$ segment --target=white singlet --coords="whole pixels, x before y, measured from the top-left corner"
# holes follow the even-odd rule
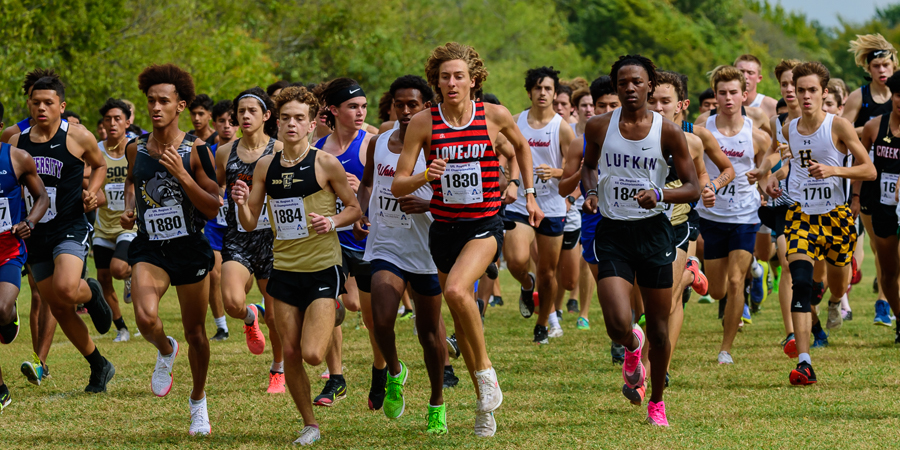
[[[636,141],[626,139],[620,134],[619,123],[622,109],[618,108],[613,112],[601,151],[598,166],[600,171],[598,179],[598,210],[604,218],[631,221],[645,219],[663,213],[664,207],[660,201],[652,211],[642,208],[634,198],[641,190],[664,187],[668,168],[661,146],[661,136],[663,117],[656,112],[652,112],[652,123],[649,133],[643,139]]]
[[[792,199],[800,204],[802,212],[808,215],[826,214],[835,209],[838,205],[846,203],[846,197],[843,187],[843,179],[839,177],[831,177],[820,180],[810,177],[808,170],[811,162],[817,162],[824,165],[839,167],[843,166],[845,155],[836,148],[832,136],[832,128],[834,115],[829,113],[816,131],[810,135],[801,135],[797,128],[800,118],[791,121],[789,129],[789,137],[792,156],[790,163],[790,171],[788,175],[788,190]]]
[[[583,196],[579,196],[576,200],[575,204],[569,208],[567,212],[564,227],[564,232],[572,232],[581,229],[581,211],[584,201]]]
[[[753,101],[749,106],[750,107],[761,107],[763,100],[768,97],[764,94],[758,93]]]
[[[528,123],[528,111],[526,110],[519,115],[517,124],[523,135],[527,140],[531,149],[533,169],[544,163],[554,169],[562,168],[563,161],[559,143],[560,135],[560,127],[563,122],[562,117],[556,114],[546,126],[537,130],[532,128]],[[540,179],[537,174],[533,173],[535,196],[537,204],[548,218],[566,216],[566,207],[564,197],[559,195],[559,178],[551,178],[545,181]],[[507,211],[527,215],[524,184],[520,183],[517,198],[515,202],[507,206]]]
[[[758,210],[761,205],[760,196],[756,188],[756,182],[752,186],[746,178],[746,173],[755,168],[755,153],[753,141],[753,121],[747,117],[743,117],[743,126],[737,134],[731,137],[724,136],[716,127],[716,114],[707,119],[706,127],[715,137],[721,148],[732,164],[736,175],[734,181],[717,190],[715,207],[707,208],[700,203],[697,207],[698,213],[702,218],[720,223],[741,224],[750,224],[759,223]],[[721,174],[718,168],[705,153],[704,158],[710,180],[714,179]]]
[[[399,156],[388,149],[388,142],[395,129],[387,131],[377,138],[374,156],[373,188],[369,202],[368,213],[371,222],[363,259],[368,262],[377,259],[385,260],[410,273],[423,274],[438,274],[429,249],[429,229],[433,219],[430,213],[420,214],[406,214],[401,211],[397,199],[393,196],[391,189]],[[430,201],[434,192],[427,182],[410,195]],[[425,154],[420,151],[413,173],[420,173],[426,170]]]

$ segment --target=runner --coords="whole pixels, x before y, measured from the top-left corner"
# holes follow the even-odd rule
[[[702,92],[699,96],[698,100],[699,106],[699,114],[703,114],[709,111],[717,108],[716,96],[714,92],[710,87]]]
[[[633,321],[630,294],[636,280],[644,300],[650,347],[650,360],[655,367],[667,367],[669,358],[668,319],[672,296],[672,265],[675,243],[671,225],[663,212],[662,200],[674,203],[689,203],[699,199],[700,189],[684,134],[677,125],[648,110],[648,100],[657,84],[656,66],[648,59],[638,55],[621,56],[609,73],[623,106],[612,113],[589,120],[585,135],[585,154],[582,169],[582,183],[586,190],[584,207],[586,211],[601,213],[604,218],[597,227],[594,244],[598,265],[597,292],[605,292],[600,301],[609,337],[626,348],[623,375],[627,387],[634,389],[644,384],[645,372],[640,358],[645,334]],[[652,393],[648,408],[648,421],[653,425],[668,426],[663,399],[665,370],[652,371]],[[673,189],[661,189],[667,173],[666,158],[672,154],[683,186]],[[598,165],[602,165],[598,181]]]
[[[570,124],[577,123],[577,118],[572,115],[575,110],[572,100],[573,90],[568,84],[562,84],[557,82],[557,86],[551,105],[553,110],[562,117],[565,123]],[[531,92],[529,90],[529,97],[531,96]]]
[[[210,309],[213,315],[216,326],[216,334],[209,340],[216,341],[228,340],[229,330],[226,319],[222,296],[221,282],[222,268],[222,244],[225,232],[228,210],[223,197],[223,202],[215,219],[209,220],[204,228],[204,233],[208,240],[215,256],[215,263],[213,269],[209,273],[209,281],[210,285],[209,296]],[[220,146],[224,146],[232,142],[236,137],[237,126],[232,125],[231,120],[233,105],[231,100],[221,100],[212,107],[212,116],[219,143],[210,145],[210,149],[215,157],[216,151]]]
[[[225,197],[228,204],[226,219],[227,224],[221,253],[223,262],[221,279],[222,297],[227,314],[233,318],[243,320],[247,346],[251,353],[258,355],[264,352],[266,342],[259,325],[260,319],[264,318],[269,330],[269,337],[272,345],[273,361],[270,369],[268,393],[285,393],[282,346],[276,330],[274,300],[265,290],[272,270],[273,258],[273,236],[265,205],[254,231],[248,231],[238,222],[232,192],[236,181],[240,180],[252,188],[253,172],[260,158],[280,152],[283,146],[275,137],[277,133],[277,118],[273,114],[274,104],[260,87],[255,87],[242,92],[234,99],[231,117],[232,125],[239,125],[242,131],[242,137],[220,148],[216,155],[216,173],[220,191],[225,191]],[[254,276],[264,299],[264,313],[260,318],[261,311],[253,304],[246,306],[246,287],[251,281]]]
[[[33,276],[41,293],[41,301],[47,303],[51,313],[72,343],[91,365],[91,376],[85,391],[93,393],[105,392],[107,383],[115,373],[113,365],[102,356],[90,337],[88,329],[75,311],[75,305],[84,304],[91,316],[92,322],[99,333],[106,334],[112,323],[112,313],[103,296],[101,285],[94,279],[82,280],[86,270],[85,261],[88,249],[87,241],[90,227],[83,213],[97,208],[97,194],[106,175],[105,161],[92,134],[85,128],[62,121],[60,116],[65,107],[65,87],[56,74],[35,80],[29,95],[30,114],[35,123],[21,133],[13,136],[9,143],[26,151],[32,156],[50,199],[49,207],[36,225],[27,241],[29,271]],[[39,385],[45,371],[45,364],[34,354],[33,362],[25,362],[20,369],[32,383]],[[87,189],[82,188],[86,164],[92,169]],[[30,194],[25,192],[26,205],[33,205]],[[39,336],[45,331],[38,329]]]
[[[767,135],[756,129],[753,120],[742,114],[742,103],[746,96],[746,83],[742,72],[733,66],[720,66],[713,71],[710,82],[716,93],[718,108],[705,122],[695,124],[699,128],[706,128],[712,133],[725,154],[731,162],[736,173],[741,175],[725,187],[714,186],[716,191],[716,202],[714,207],[698,206],[700,218],[700,232],[704,239],[704,252],[705,270],[709,281],[709,296],[726,304],[723,319],[724,335],[718,358],[719,364],[732,364],[731,347],[736,336],[744,307],[743,297],[745,277],[751,266],[759,222],[757,211],[760,206],[760,197],[755,186],[743,175],[757,166],[757,160],[762,157],[770,143]],[[719,176],[718,169],[711,164],[706,164],[710,178]]]
[[[158,313],[160,300],[171,285],[176,287],[185,337],[189,345],[188,355],[193,383],[189,401],[191,417],[189,435],[207,435],[211,433],[205,389],[210,355],[205,323],[209,295],[207,275],[213,264],[213,253],[201,229],[208,219],[216,216],[220,203],[211,153],[202,141],[178,128],[178,118],[194,98],[194,84],[190,74],[176,65],[149,65],[138,77],[139,88],[146,95],[153,131],[130,143],[126,149],[129,166],[125,189],[125,210],[121,217],[122,227],[129,230],[137,223],[137,236],[130,246],[128,256],[133,268],[132,292],[136,321],[142,336],[158,350],[156,365],[151,376],[151,391],[161,398],[169,393],[173,385],[173,367],[179,348],[178,341],[166,334]]]
[[[746,88],[747,96],[746,100],[743,102],[743,106],[761,108],[767,117],[773,117],[776,113],[777,100],[756,91],[759,83],[763,81],[762,64],[758,58],[751,54],[745,54],[738,57],[733,65],[743,73],[747,84]]]
[[[131,280],[132,268],[128,262],[128,249],[136,234],[122,228],[119,220],[125,208],[125,197],[124,185],[129,163],[125,157],[125,150],[128,140],[126,133],[127,121],[131,114],[127,106],[119,100],[111,98],[99,109],[109,139],[99,143],[107,167],[106,176],[102,187],[106,201],[98,210],[93,241],[94,261],[97,272],[97,278],[103,288],[104,296],[110,306],[117,332],[114,342],[127,342],[130,338],[130,334],[122,316],[118,298],[113,285],[113,278],[124,281],[124,289],[123,296],[125,303],[132,303],[131,292]]]
[[[587,120],[594,115],[594,102],[589,89],[580,89],[574,93],[572,98],[577,111],[578,121],[576,124],[570,124],[575,132],[576,137],[580,137],[583,135]]]
[[[352,225],[362,215],[342,166],[336,158],[309,145],[308,135],[314,129],[318,103],[315,97],[304,88],[291,86],[283,89],[275,99],[283,151],[260,158],[254,171],[252,193],[244,181],[238,179],[232,188],[232,200],[236,205],[240,222],[246,230],[255,230],[263,205],[270,204],[268,213],[274,236],[274,266],[266,291],[273,298],[278,331],[284,346],[286,384],[305,425],[294,445],[311,445],[321,437],[310,399],[310,385],[303,362],[313,366],[321,364],[329,350],[334,328],[343,322],[344,309],[339,299],[343,286],[340,246],[335,230],[342,226]],[[344,207],[340,213],[335,214],[336,197],[340,198]]]
[[[210,122],[213,118],[212,111],[214,104],[213,100],[207,94],[198,94],[190,104],[189,111],[191,122],[195,128],[189,133],[204,141],[208,145],[213,145],[218,143],[218,135],[214,128],[210,126]]]
[[[435,220],[429,231],[430,251],[437,268],[442,291],[453,316],[457,339],[478,397],[474,430],[477,436],[490,437],[497,431],[493,413],[503,401],[496,373],[487,355],[482,324],[474,297],[473,284],[497,258],[502,245],[503,224],[498,214],[500,208],[499,165],[493,144],[502,133],[516,151],[507,158],[516,158],[522,175],[531,227],[539,224],[544,217],[534,198],[531,155],[528,144],[505,107],[473,101],[472,92],[480,89],[487,76],[483,61],[472,47],[456,43],[449,43],[433,50],[424,68],[439,104],[414,116],[409,125],[392,186],[392,194],[397,198],[410,194],[429,182],[434,192],[429,208]],[[424,172],[413,173],[418,156],[426,148],[428,165]]]
[[[554,112],[553,103],[559,88],[558,71],[546,66],[528,70],[525,81],[525,87],[531,101],[531,108],[513,117],[522,135],[526,138],[531,150],[534,176],[535,200],[545,216],[537,226],[529,226],[530,218],[521,173],[517,200],[506,207],[506,218],[516,222],[516,227],[506,232],[503,252],[510,274],[521,284],[519,305],[522,316],[526,318],[531,317],[535,309],[533,293],[537,288],[540,307],[533,333],[533,343],[538,344],[548,344],[548,326],[554,324],[555,338],[562,335],[558,320],[550,320],[551,312],[555,316],[554,305],[557,294],[557,270],[562,245],[567,208],[565,198],[560,196],[559,181],[562,175],[565,160],[563,150],[568,148],[575,136],[572,129],[558,113]],[[532,243],[536,244],[539,257],[535,261],[537,274],[529,273]]]
[[[856,239],[856,232],[846,200],[842,178],[871,180],[877,178],[877,172],[860,142],[850,121],[825,112],[822,107],[829,79],[828,70],[820,62],[808,62],[793,68],[793,78],[801,108],[801,116],[782,128],[791,151],[788,182],[788,191],[795,203],[790,207],[786,220],[788,247],[788,259],[793,280],[793,294],[791,308],[799,360],[797,367],[791,371],[789,378],[792,385],[808,385],[817,382],[809,354],[812,323],[810,301],[813,294],[813,263],[822,259],[826,260],[831,303],[838,302],[841,294],[846,291],[852,249]],[[766,190],[769,195],[776,198],[782,193],[777,181],[788,175],[783,167],[774,177],[769,178]],[[849,168],[843,166],[844,157],[849,153],[857,164]]]
[[[825,98],[823,105],[823,109],[827,112],[835,115],[841,117],[843,113],[844,104],[840,92],[839,84],[831,80],[828,86],[828,93]]]

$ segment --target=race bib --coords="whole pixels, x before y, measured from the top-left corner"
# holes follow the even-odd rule
[[[647,212],[644,208],[641,208],[637,201],[633,198],[642,190],[650,189],[650,185],[649,180],[635,179],[624,177],[610,176],[609,178],[612,191],[612,197],[611,207],[619,209],[626,209],[637,210]]]
[[[885,205],[896,205],[899,203],[895,200],[896,184],[898,180],[898,174],[882,173],[880,182],[881,192],[881,203]]]
[[[257,220],[257,225],[254,231],[259,230],[266,229],[270,229],[271,227],[269,220],[267,208],[268,208],[267,200],[264,200],[263,206],[259,216]],[[237,223],[237,227],[239,232],[248,232],[242,225],[239,219],[238,214],[239,209],[234,209],[235,219]]]
[[[542,180],[539,175],[535,171],[534,176],[534,181],[533,186],[535,190],[535,196],[545,196],[554,194],[552,186],[549,182],[551,180]],[[519,194],[524,198],[524,190]],[[536,166],[533,170],[537,170]],[[556,193],[558,194],[558,190]]]
[[[183,213],[182,205],[175,205],[173,206],[154,208],[146,210],[144,214],[144,221],[150,241],[167,240],[181,237],[187,235],[186,225]]]
[[[661,204],[664,208],[663,213],[671,220],[673,212],[673,204],[669,203],[661,203]]]
[[[449,204],[471,204],[483,202],[483,191],[481,171],[479,162],[472,162],[468,163],[453,163],[447,164],[445,171],[441,178],[441,184],[443,195],[443,202]]]
[[[300,239],[309,236],[309,232],[303,200],[302,198],[296,197],[294,198],[271,199],[272,207],[272,217],[275,223],[276,239],[281,240],[287,240]]]
[[[227,226],[227,220],[226,218],[228,210],[228,204],[226,200],[218,209],[217,215],[215,219],[217,225],[223,226]]]
[[[2,197],[0,200],[0,233],[3,233],[7,231],[11,230],[13,225],[11,216],[11,212],[9,206],[9,202],[8,198]]]
[[[394,228],[400,228],[411,229],[411,220],[409,215],[403,212],[400,208],[398,199],[394,198],[389,187],[379,186],[377,194],[378,205],[379,209],[377,219],[383,225]]]
[[[716,190],[716,199],[714,208],[729,210],[742,210],[740,200],[736,195],[737,191],[736,183],[731,183]]]
[[[46,223],[55,218],[57,214],[56,203],[57,191],[57,187],[44,187],[49,197],[50,203],[48,208],[43,217],[39,221],[39,223]],[[34,204],[34,199],[26,188],[24,189],[25,195],[26,208],[29,213],[32,209]]]
[[[125,207],[124,190],[124,183],[107,183],[104,187],[107,203],[106,208],[112,211],[124,211]]]
[[[800,197],[793,200],[800,202],[802,212],[808,215],[815,215],[828,213],[836,207],[832,197],[834,193],[832,189],[832,181],[825,179],[821,180],[813,179],[808,179],[800,185]]]
[[[339,197],[336,197],[336,211],[335,215],[339,214],[344,210],[345,206],[342,201]],[[349,225],[348,226],[340,227],[335,230],[339,232],[344,231],[352,231],[353,229],[353,225]]]

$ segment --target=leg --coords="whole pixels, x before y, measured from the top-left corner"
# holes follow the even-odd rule
[[[169,355],[173,353],[174,349],[166,335],[162,322],[159,317],[158,310],[160,300],[168,288],[170,280],[168,274],[161,268],[145,262],[140,262],[135,265],[132,280],[132,293],[136,324],[144,339],[153,344],[162,355]]]
[[[430,405],[437,406],[444,404],[443,393],[443,369],[444,363],[447,358],[447,352],[441,318],[441,296],[424,296],[414,293],[413,297],[416,309],[416,322],[419,342],[423,349],[424,360],[431,388]]]
[[[900,285],[898,285],[898,275],[900,275],[900,254],[898,254],[898,240],[897,236],[893,236],[885,238],[878,237],[873,235],[873,240],[875,244],[877,257],[880,261],[881,273],[881,285],[887,287],[884,291],[886,299],[890,305],[895,315],[900,314]]]
[[[117,295],[114,288],[112,280],[113,278],[110,269],[97,269],[97,279],[100,283],[104,294],[104,296],[112,311],[112,316],[114,321],[121,319],[122,316]]]
[[[185,338],[189,345],[188,353],[191,369],[193,385],[190,398],[196,401],[202,400],[205,396],[205,389],[210,357],[209,343],[205,329],[205,319],[207,314],[209,282],[205,279],[192,284],[177,286],[176,288],[181,308],[182,321],[184,328]]]
[[[593,292],[597,275],[597,265],[593,264],[588,264],[583,258],[579,261],[581,266],[579,282],[580,318],[589,319],[589,310],[591,301],[593,296]]]
[[[29,270],[28,280],[31,291],[32,304],[30,317],[31,323],[37,325],[31,327],[32,341],[33,350],[42,362],[46,363],[57,326],[57,321],[51,312],[49,302],[42,301],[39,289],[30,271]]]
[[[778,258],[782,266],[781,278],[779,282],[779,300],[786,336],[794,332],[791,309],[791,301],[792,293],[790,289],[792,285],[792,278],[786,253],[787,249],[787,242],[784,234],[777,237],[777,246]]]
[[[303,330],[303,315],[298,308],[276,299],[273,304],[276,312],[277,327],[280,331],[285,357],[285,382],[293,400],[303,419],[304,425],[317,425],[313,412],[309,379],[303,366],[301,339],[301,334]]]
[[[799,353],[809,354],[812,323],[810,299],[813,293],[813,261],[809,256],[799,253],[793,253],[787,256],[792,274],[792,290],[791,311],[797,349]]]
[[[380,270],[372,274],[372,290],[370,303],[372,322],[370,337],[374,337],[375,343],[383,356],[386,365],[392,375],[400,374],[401,369],[397,353],[394,328],[401,296],[404,291],[405,283],[400,277],[388,270]],[[420,310],[416,309],[416,320],[418,325]],[[419,330],[420,335],[423,330]]]
[[[373,324],[372,314],[371,295],[370,293],[359,290],[359,299],[363,320],[366,326],[373,355],[373,367],[380,370],[385,368],[386,364],[375,338],[374,323]],[[397,308],[395,306],[395,316]]]
[[[684,318],[684,308],[682,302],[682,292],[687,285],[684,282],[690,280],[682,276],[676,276],[673,284],[671,304],[669,311],[669,316],[667,320],[668,326],[668,338],[670,342],[669,355],[670,362],[679,337]],[[682,275],[686,273],[692,277],[692,274],[684,269],[688,254],[684,251],[680,249],[676,249],[676,258],[672,266],[673,270],[673,274]],[[650,308],[646,308],[649,314]],[[651,354],[653,348],[651,345]],[[664,367],[668,368],[668,365]]]
[[[872,251],[874,258],[876,270],[877,289],[878,293],[877,300],[885,299],[885,297],[881,281],[882,277],[879,258],[878,257],[875,239],[870,239],[870,248]],[[874,237],[875,235],[872,220],[872,214],[859,214],[867,235]]]
[[[275,318],[274,299],[267,292],[266,287],[269,279],[258,279],[257,284],[263,296],[265,311],[265,322],[269,330],[269,339],[271,343],[273,356],[273,362],[280,363],[284,362],[283,353],[283,347],[277,327],[277,322]]]
[[[537,234],[535,238],[539,252],[540,258],[537,262],[538,267],[537,272],[537,280],[540,306],[537,324],[544,326],[548,326],[549,316],[554,310],[554,306],[557,288],[558,290],[556,273],[559,262],[563,236],[548,236]]]
[[[221,285],[222,269],[222,259],[221,252],[214,250],[215,262],[213,269],[209,273],[209,304],[214,318],[220,318],[225,316],[225,311],[223,302]]]
[[[723,341],[719,351],[725,351],[730,353],[733,342],[736,336],[744,306],[743,299],[744,280],[748,270],[752,261],[752,256],[748,251],[742,250],[731,250],[727,259],[727,294],[731,301],[727,302],[724,319],[724,330]]]
[[[650,348],[649,357],[652,366],[659,369],[650,372],[652,390],[650,398],[650,402],[659,402],[663,400],[663,394],[665,387],[666,369],[670,361],[671,347],[668,331],[669,327],[668,318],[673,295],[671,288],[658,289],[640,288],[645,305],[647,342]],[[677,300],[680,304],[680,292]]]
[[[83,320],[76,314],[74,306],[91,300],[92,294],[87,284],[81,277],[84,261],[77,256],[70,254],[60,254],[54,261],[54,272],[51,277],[38,282],[38,288],[43,293],[42,300],[48,302],[52,314],[58,321],[65,334],[84,357],[93,353],[96,347],[92,341],[87,327]]]
[[[236,261],[227,261],[222,264],[221,289],[221,295],[225,311],[230,317],[247,322],[248,310],[246,306],[246,292],[245,287],[248,281],[251,280],[251,273],[244,265]]]
[[[535,233],[533,228],[525,224],[517,223],[515,228],[506,232],[503,251],[507,263],[507,267],[511,275],[521,284],[523,289],[530,290],[537,288],[532,283],[528,275],[529,269],[529,262],[531,258],[531,244],[535,238]],[[548,297],[547,301],[552,303],[552,297]],[[546,318],[544,318],[544,324],[546,324]],[[554,264],[557,259],[553,259]]]

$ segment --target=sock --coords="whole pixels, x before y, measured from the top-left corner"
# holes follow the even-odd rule
[[[491,368],[483,370],[480,371],[477,371],[474,373],[476,377],[479,376],[487,376],[491,375]]]
[[[811,359],[809,353],[800,353],[799,356],[799,361],[800,363],[804,363],[811,364]]]
[[[847,311],[851,311],[851,309],[849,303],[848,295],[845,293],[841,298],[841,308]]]
[[[127,327],[122,316],[118,319],[114,319],[113,321],[118,331],[123,329],[127,330]]]
[[[206,402],[206,396],[204,396],[204,398],[200,400],[195,400],[189,397],[189,401],[191,406],[194,407],[198,406]]]
[[[85,356],[85,358],[89,363],[92,369],[100,369],[104,366],[105,358],[100,354],[98,346],[94,348],[96,349],[89,355]]]
[[[218,328],[223,330],[228,333],[228,328],[226,319],[224,315],[222,317],[214,318],[214,321],[217,327]]]
[[[817,336],[821,333],[823,332],[822,326],[820,321],[812,326],[812,333]]]
[[[345,382],[344,378],[342,374],[330,374],[330,379],[338,382],[341,384],[345,384]]]
[[[549,322],[548,324],[550,328],[557,327],[559,326],[558,318],[556,312],[552,312],[549,317]]]
[[[445,371],[453,372],[453,366],[451,365],[445,365],[444,368]],[[900,327],[900,322],[898,322],[898,327]]]
[[[248,325],[252,325],[256,319],[256,316],[254,312],[248,307],[245,309],[247,310],[247,314],[244,319],[245,324]]]
[[[284,362],[276,362],[274,360],[271,366],[270,371],[276,373],[283,373],[284,371]]]

